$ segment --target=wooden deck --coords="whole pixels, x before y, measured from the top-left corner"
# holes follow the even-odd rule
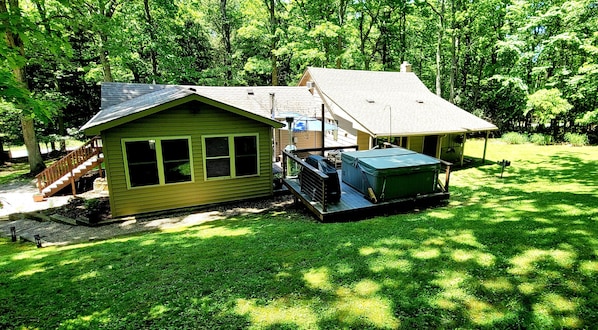
[[[437,203],[449,199],[450,193],[439,190],[438,192],[406,198],[402,198],[380,201],[377,203],[373,203],[369,200],[359,191],[341,181],[341,197],[340,202],[333,204],[327,204],[325,210],[321,202],[314,201],[306,194],[301,192],[301,188],[298,179],[290,177],[283,180],[283,183],[295,197],[297,201],[301,201],[320,221],[327,222],[355,220],[369,215],[380,214],[402,210],[408,207],[415,207],[424,203],[430,204]],[[339,170],[339,178],[342,177]]]

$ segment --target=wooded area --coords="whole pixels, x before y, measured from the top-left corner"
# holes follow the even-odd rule
[[[502,132],[513,131],[549,133],[558,142],[567,131],[588,134],[594,143],[598,121],[598,4],[595,0],[553,1],[483,0],[167,0],[0,0],[0,23],[5,42],[0,42],[0,132],[8,143],[27,143],[32,173],[43,167],[34,139],[53,141],[67,135],[76,135],[79,127],[99,110],[99,82],[106,81],[224,86],[243,85],[295,85],[307,66],[353,69],[397,71],[404,60],[412,63],[414,71],[431,90],[461,107],[496,124]]]

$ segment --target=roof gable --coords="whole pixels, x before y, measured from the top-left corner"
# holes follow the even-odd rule
[[[282,123],[272,119],[272,102],[274,99],[274,108],[281,107],[285,109],[295,110],[302,109],[301,113],[312,108],[317,109],[312,96],[305,87],[218,87],[196,86],[164,85],[128,84],[118,83],[104,83],[102,87],[102,104],[108,106],[100,111],[81,128],[88,134],[98,134],[103,130],[123,124],[181,104],[196,100],[255,120],[277,128],[283,127]]]
[[[432,93],[413,72],[390,72],[330,69],[309,67],[301,80],[300,84],[305,84],[309,81],[313,81],[318,92],[333,114],[351,118],[356,128],[367,131],[374,136],[395,135],[437,134],[457,132],[492,130],[497,129],[496,126],[462,109]]]

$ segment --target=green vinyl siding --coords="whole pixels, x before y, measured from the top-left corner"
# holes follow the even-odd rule
[[[163,210],[267,196],[272,195],[271,146],[271,127],[265,124],[239,115],[197,102],[193,102],[167,110],[110,129],[102,133],[112,212],[114,217]],[[193,182],[130,188],[127,184],[126,164],[123,151],[123,141],[129,140],[154,138],[159,139],[176,138],[181,136],[188,137],[191,144]],[[202,144],[202,137],[217,135],[258,135],[258,157],[259,175],[255,176],[209,181],[205,180]]]
[[[422,153],[423,151],[423,143],[424,137],[422,136],[410,136],[409,139],[409,149],[415,151],[419,153]]]

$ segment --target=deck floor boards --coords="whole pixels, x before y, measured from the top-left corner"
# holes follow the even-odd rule
[[[449,198],[449,193],[440,192],[422,196],[406,198],[401,198],[382,201],[375,203],[370,202],[363,194],[341,180],[341,197],[339,202],[335,204],[328,204],[325,212],[323,209],[322,203],[312,200],[309,195],[302,192],[299,182],[297,178],[287,178],[283,180],[284,185],[290,190],[293,195],[297,198],[322,221],[327,221],[342,220],[340,217],[347,214],[377,210],[387,209],[410,202],[415,202],[420,200],[436,198],[439,200],[445,200]],[[341,177],[339,172],[339,178]]]

